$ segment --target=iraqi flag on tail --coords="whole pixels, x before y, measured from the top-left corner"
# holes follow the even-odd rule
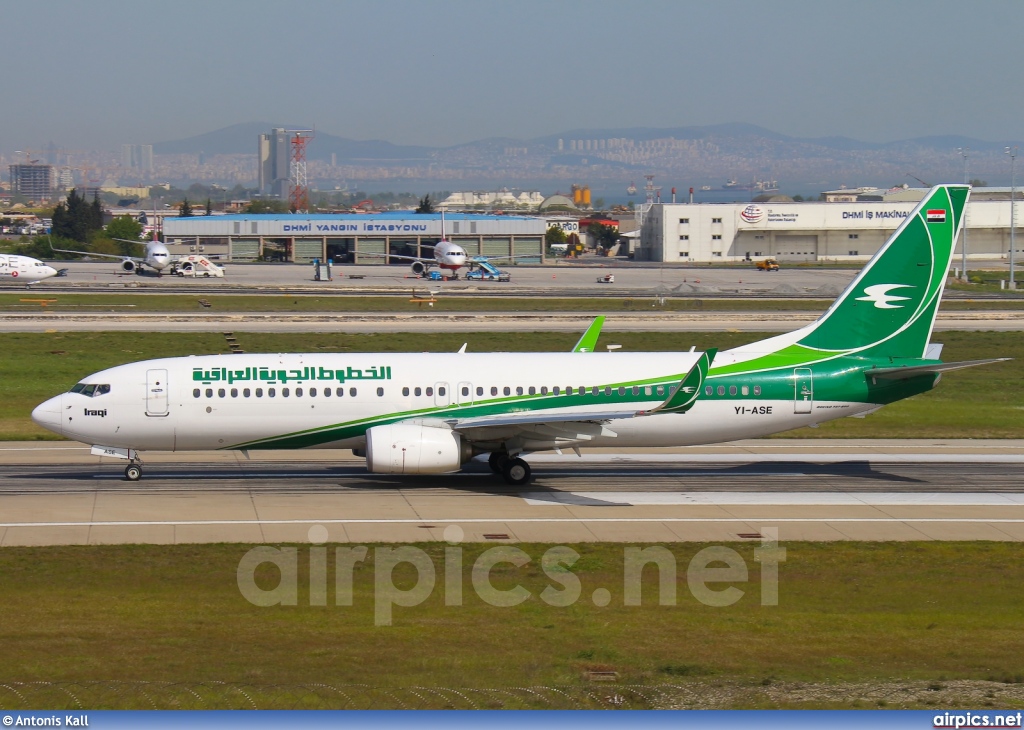
[[[926,211],[926,219],[928,223],[945,223],[946,219],[946,211],[943,209],[930,209]]]

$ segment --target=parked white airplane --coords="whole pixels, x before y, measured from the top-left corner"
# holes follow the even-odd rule
[[[412,272],[418,276],[424,276],[434,267],[451,272],[450,278],[457,278],[459,269],[468,266],[473,267],[492,260],[511,260],[515,258],[537,258],[538,254],[533,254],[513,256],[478,256],[470,258],[463,247],[447,239],[445,232],[445,223],[444,214],[442,210],[441,219],[441,239],[433,245],[433,257],[418,257],[393,254],[360,253],[360,256],[375,256],[412,262],[411,267]]]
[[[124,239],[115,239],[122,241],[145,246],[145,256],[137,257],[92,252],[57,249],[52,250],[65,253],[72,253],[90,257],[99,257],[117,259],[121,261],[121,269],[127,273],[142,273],[142,265],[151,268],[159,275],[171,264],[170,254],[164,243],[159,240],[155,230],[151,241],[128,241]]]
[[[247,354],[158,359],[118,366],[88,376],[68,391],[39,405],[32,413],[34,422],[63,436],[94,445],[94,453],[127,459],[126,478],[139,479],[138,451],[157,450],[348,448],[366,456],[367,469],[376,473],[417,474],[455,472],[476,454],[489,453],[491,467],[513,485],[528,482],[531,468],[519,455],[531,451],[583,447],[654,447],[702,444],[757,437],[847,416],[866,414],[886,404],[931,390],[943,372],[993,361],[942,363],[929,341],[970,187],[948,185],[934,187],[833,305],[815,322],[795,331],[723,352],[592,353],[600,323],[596,322],[571,353],[407,354]]]
[[[53,267],[37,259],[19,255],[8,255],[0,254],[0,281],[11,281],[21,283],[33,283],[59,275],[59,271]]]

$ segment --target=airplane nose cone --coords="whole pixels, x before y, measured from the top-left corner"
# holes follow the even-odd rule
[[[53,432],[58,434],[62,434],[62,396],[56,396],[39,405],[32,411],[31,418],[36,424]]]

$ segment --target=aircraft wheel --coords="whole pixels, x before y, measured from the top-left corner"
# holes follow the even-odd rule
[[[141,467],[135,464],[128,465],[124,471],[125,477],[128,481],[138,481],[141,477]]]
[[[526,484],[531,479],[531,469],[528,463],[524,460],[518,457],[509,461],[503,466],[502,475],[505,481],[509,484],[515,486]]]
[[[503,452],[492,452],[488,459],[488,463],[491,470],[496,474],[502,473],[505,465],[509,460],[507,453]]]

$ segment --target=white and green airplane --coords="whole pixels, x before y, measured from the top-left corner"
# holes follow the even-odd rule
[[[431,474],[457,471],[475,455],[489,453],[491,467],[513,485],[527,483],[532,473],[523,453],[588,447],[661,447],[704,444],[756,437],[867,412],[934,388],[943,372],[993,361],[942,363],[929,341],[970,187],[945,184],[932,189],[832,306],[815,322],[792,332],[722,352],[593,353],[601,322],[599,318],[570,353],[428,353],[246,354],[157,359],[123,365],[97,372],[33,410],[34,422],[68,438],[94,445],[93,453],[127,459],[126,478],[140,479],[139,451],[162,451],[339,448],[365,455],[368,471],[391,474]]]

